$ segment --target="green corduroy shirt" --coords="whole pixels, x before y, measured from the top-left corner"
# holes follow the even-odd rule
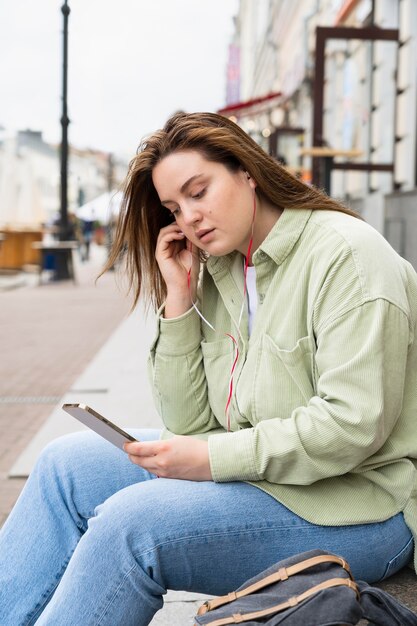
[[[177,319],[158,318],[158,333],[151,347],[149,367],[156,406],[166,427],[164,438],[172,433],[208,438],[211,471],[215,482],[244,480],[262,489],[309,522],[324,525],[341,525],[382,521],[402,511],[417,543],[417,277],[411,265],[399,256],[379,233],[361,220],[336,211],[287,210],[281,216],[253,257],[257,282],[258,306],[250,339],[246,303],[239,335],[236,327],[244,294],[243,261],[240,253],[209,258],[201,277],[199,309],[216,330],[209,329],[193,308]],[[230,333],[239,341],[239,358],[234,375],[234,392],[229,413],[232,432],[226,432],[226,407],[234,344],[226,334]]]

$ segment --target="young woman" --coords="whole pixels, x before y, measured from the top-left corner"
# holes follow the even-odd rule
[[[46,447],[3,529],[0,540],[0,623],[4,626],[19,624],[145,626],[161,606],[163,593],[171,588],[223,595],[277,560],[316,547],[345,556],[356,577],[372,582],[391,575],[412,560],[417,527],[417,418],[417,276],[411,266],[396,254],[383,237],[345,207],[291,176],[231,121],[212,113],[176,114],[163,128],[145,141],[131,165],[125,188],[125,203],[110,265],[124,255],[136,301],[141,294],[159,308],[157,336],[151,347],[149,366],[156,405],[167,429],[162,433],[137,430],[138,443],[125,444],[126,454],[91,433],[62,438]]]

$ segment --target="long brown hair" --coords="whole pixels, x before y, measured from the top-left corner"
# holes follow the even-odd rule
[[[103,272],[109,269],[121,258],[125,258],[130,288],[133,292],[135,307],[141,294],[145,295],[145,300],[158,308],[166,298],[166,288],[155,258],[156,243],[160,229],[172,222],[172,215],[161,203],[152,181],[152,170],[163,158],[178,150],[197,150],[208,160],[220,163],[235,171],[242,167],[257,183],[256,193],[281,210],[290,209],[336,210],[358,217],[354,212],[316,188],[307,185],[291,174],[266,152],[235,123],[220,115],[202,112],[189,114],[179,113],[172,116],[162,129],[142,141],[135,158],[131,161],[123,189],[124,196],[112,250]]]

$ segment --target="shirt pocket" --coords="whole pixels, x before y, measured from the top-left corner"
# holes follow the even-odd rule
[[[224,416],[228,395],[228,387],[233,360],[233,346],[231,338],[226,338],[222,340],[211,342],[202,342],[201,346],[208,391],[208,400],[212,411],[220,423],[224,423]]]
[[[253,389],[252,412],[254,420],[254,424],[266,419],[279,418],[284,419],[290,417],[294,409],[300,406],[306,406],[309,401],[314,394],[313,371],[313,356],[308,336],[301,338],[292,350],[281,349],[268,334],[262,337],[258,350]]]

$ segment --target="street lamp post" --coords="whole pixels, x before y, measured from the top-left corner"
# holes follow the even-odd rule
[[[67,0],[65,0],[61,8],[63,16],[63,60],[62,83],[62,114],[61,118],[62,136],[60,154],[61,171],[60,178],[60,222],[59,237],[61,241],[66,239],[68,235],[68,136],[68,130],[69,120],[67,110],[67,95],[68,73],[68,21],[70,10]]]
[[[62,114],[61,119],[62,135],[60,151],[60,206],[59,239],[61,243],[67,241],[70,235],[69,229],[68,210],[68,130],[69,120],[67,110],[68,58],[68,21],[70,10],[67,0],[64,0],[61,10],[63,17],[63,60],[62,83]],[[55,251],[55,279],[60,280],[70,279],[73,275],[72,270],[72,252],[71,248],[65,247],[65,243],[60,245],[62,246]]]

